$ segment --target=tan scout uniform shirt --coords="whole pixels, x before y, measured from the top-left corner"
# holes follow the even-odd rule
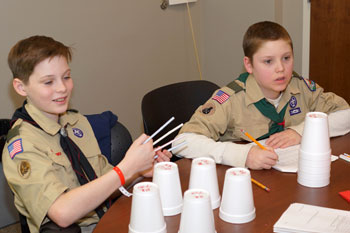
[[[46,217],[49,208],[59,195],[80,185],[71,164],[60,145],[60,136],[59,132],[60,128],[68,123],[67,130],[69,136],[79,147],[83,152],[94,169],[97,176],[99,177],[113,168],[101,153],[92,129],[87,119],[79,113],[69,112],[60,117],[60,124],[48,118],[32,104],[29,103],[25,106],[28,113],[40,126],[43,130],[19,119],[12,128],[19,126],[19,134],[12,138],[5,146],[3,152],[4,173],[11,188],[14,194],[16,207],[20,213],[27,217],[28,224],[31,232],[38,232],[41,225]],[[23,148],[23,152],[18,153],[11,158],[8,147],[15,140],[20,140]],[[78,222],[82,226],[86,226],[98,222],[98,218],[94,211]]]
[[[264,96],[254,77],[249,75],[245,84],[237,80],[236,83],[245,89],[237,93],[229,87],[224,87],[219,89],[229,95],[228,99],[221,104],[212,98],[216,95],[217,91],[212,96],[206,103],[198,108],[190,120],[182,128],[179,134],[188,133],[192,133],[199,134],[220,142],[240,140],[244,139],[249,141],[249,138],[242,134],[241,129],[251,134],[255,139],[269,132],[269,127],[272,123],[270,119],[266,117],[255,107],[254,103],[264,98]],[[307,81],[297,77],[293,77],[281,97],[277,110],[278,113],[288,103],[285,115],[285,128],[292,128],[302,136],[303,124],[306,113],[313,111],[318,111],[328,113],[350,108],[344,99],[332,93],[324,93],[322,88],[316,85],[316,90],[310,91],[310,85],[306,84]],[[245,166],[245,162],[247,154],[250,148],[245,145],[236,145],[236,152],[226,153],[227,148],[222,147],[219,152],[210,155],[210,151],[206,152],[198,152],[191,149],[193,141],[188,141],[188,148],[179,152],[186,157],[195,157],[204,156],[208,154],[216,160],[216,162],[234,166]]]

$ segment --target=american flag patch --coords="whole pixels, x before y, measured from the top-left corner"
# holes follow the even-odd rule
[[[8,148],[9,154],[12,160],[15,156],[20,153],[23,152],[22,141],[22,139],[18,139],[14,141],[8,146]]]
[[[220,89],[212,99],[217,101],[217,102],[221,104],[225,102],[225,101],[229,99],[230,96],[228,94],[221,90]]]

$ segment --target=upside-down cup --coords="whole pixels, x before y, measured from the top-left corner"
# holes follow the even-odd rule
[[[192,161],[191,170],[190,174],[189,189],[203,189],[208,191],[210,195],[211,199],[212,208],[215,209],[220,206],[220,201],[221,197],[219,193],[218,182],[217,178],[216,165],[215,161],[213,159],[205,157],[200,157],[202,158],[197,158]]]
[[[157,184],[159,189],[160,193],[161,202],[164,216],[172,216],[181,213],[183,201],[182,198],[182,193],[177,164],[172,162],[161,162],[154,165],[153,183]]]
[[[161,202],[159,192],[157,185],[151,182],[142,182],[135,185],[133,189],[132,205],[131,210],[131,214],[129,226],[129,233],[166,233],[166,225],[162,211]]]
[[[320,112],[310,112],[306,114],[303,133],[301,143],[300,149],[305,152],[317,154],[318,153],[325,153],[330,151],[330,141],[328,123],[328,118],[327,114]]]
[[[222,199],[219,213],[219,217],[223,220],[230,223],[244,223],[252,221],[256,216],[254,203],[253,198],[250,170],[243,168],[231,168],[226,171],[223,190]]]
[[[190,189],[185,192],[184,197],[184,203],[183,210],[181,216],[179,233],[215,233],[215,224],[214,220],[213,211],[211,205],[210,195],[209,192],[203,189]]]

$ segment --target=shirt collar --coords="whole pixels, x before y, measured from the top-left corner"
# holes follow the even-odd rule
[[[260,88],[253,75],[251,74],[247,77],[246,84],[246,95],[245,102],[246,106],[259,101],[264,98],[265,98]],[[292,84],[293,80],[293,76],[289,84],[288,84],[286,89],[285,90],[282,94],[282,98],[281,99],[278,107],[277,110],[279,110],[285,106],[285,105],[290,99],[292,95],[300,93],[300,91],[297,87],[297,86]]]
[[[265,98],[260,88],[253,75],[251,74],[250,74],[247,79],[245,85],[246,96],[245,101],[246,106],[247,106],[253,103],[257,102],[262,99]]]
[[[62,126],[64,126],[67,124],[73,125],[74,124],[78,121],[78,116],[77,114],[73,114],[69,112],[65,112],[64,114],[60,116],[59,121],[60,122],[56,122],[53,120],[44,115],[44,113],[36,107],[28,100],[27,99],[28,103],[25,106],[26,109],[28,113],[37,124],[46,132],[51,135],[54,135],[58,133]]]

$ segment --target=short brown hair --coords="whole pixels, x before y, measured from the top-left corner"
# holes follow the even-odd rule
[[[243,41],[243,45],[244,55],[249,58],[253,62],[253,56],[261,46],[263,42],[269,41],[273,41],[281,39],[286,40],[290,45],[293,52],[293,44],[291,38],[286,29],[277,23],[268,21],[259,22],[254,24],[249,27],[244,36]]]
[[[56,56],[62,56],[66,58],[67,62],[70,62],[72,58],[71,48],[57,41],[50,37],[36,35],[22,40],[16,43],[12,48],[9,53],[8,58],[8,64],[12,72],[14,78],[18,78],[25,83],[27,83],[31,74],[32,74],[36,65],[42,61],[48,58],[52,58]]]

